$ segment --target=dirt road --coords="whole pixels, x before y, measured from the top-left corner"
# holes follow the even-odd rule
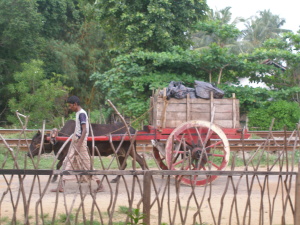
[[[293,224],[293,214],[290,204],[294,207],[295,197],[295,179],[288,177],[287,182],[283,182],[287,177],[271,176],[267,177],[263,176],[235,177],[230,178],[226,176],[220,177],[210,186],[193,188],[181,184],[179,191],[176,187],[174,178],[170,177],[170,183],[168,187],[168,177],[154,176],[155,187],[151,186],[151,201],[156,200],[151,209],[151,224],[163,223],[168,224],[212,224],[220,222],[220,224],[259,224],[259,220],[264,224],[282,224],[282,219],[287,224]],[[35,177],[31,175],[24,178],[24,193],[20,192],[20,182],[18,176],[1,176],[0,181],[0,191],[1,195],[0,210],[1,221],[10,221],[15,215],[20,221],[24,221],[24,204],[28,204],[30,219],[30,224],[42,224],[41,215],[44,220],[51,221],[53,216],[59,220],[60,217],[68,212],[75,214],[79,212],[79,221],[83,220],[83,210],[88,221],[94,205],[94,219],[108,225],[110,215],[112,223],[124,222],[126,215],[121,209],[130,206],[131,200],[133,208],[142,208],[142,194],[143,176],[134,177],[126,174],[119,184],[111,184],[104,179],[105,191],[97,194],[95,202],[91,196],[87,184],[81,184],[82,192],[88,194],[83,199],[79,192],[78,185],[75,181],[67,183],[64,194],[50,192],[50,189],[57,187],[57,183],[49,183],[49,176],[43,176]],[[84,209],[79,207],[82,200],[84,204]],[[10,189],[6,194],[6,191],[11,180]],[[107,178],[111,180],[113,176]],[[92,184],[94,189],[96,184]]]

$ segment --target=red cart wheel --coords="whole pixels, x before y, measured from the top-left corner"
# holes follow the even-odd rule
[[[169,170],[204,170],[208,171],[215,170],[224,170],[228,164],[230,152],[229,143],[227,137],[220,127],[217,126],[206,121],[189,121],[182,124],[174,130],[167,139],[165,151],[166,153],[166,164]],[[215,175],[195,175],[191,176],[175,176],[183,183],[189,185],[195,185],[200,186],[205,185],[215,180],[218,177]]]

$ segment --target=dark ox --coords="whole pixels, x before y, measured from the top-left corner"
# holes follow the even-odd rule
[[[91,124],[94,136],[99,136],[108,135],[109,133],[122,135],[127,133],[123,123],[116,123],[114,124]],[[50,153],[53,151],[56,156],[64,143],[64,141],[57,141],[54,143],[48,140],[49,134],[44,136],[44,141],[42,149],[40,154],[46,153]],[[38,155],[42,138],[42,134],[39,130],[32,139],[30,146],[30,150],[27,154],[29,157]],[[115,153],[109,141],[95,141],[94,145],[99,151],[101,156],[108,156]],[[59,131],[57,136],[67,137],[74,133],[75,127],[75,120],[70,120],[65,123],[63,128]],[[124,141],[119,149],[117,155],[121,166],[125,160],[124,168],[120,169],[125,169],[126,165],[125,156],[129,149],[130,145],[130,141]],[[70,142],[65,145],[58,157],[58,162],[56,166],[58,171],[62,165],[65,158],[69,150]],[[92,153],[93,146],[93,141],[88,141],[88,147],[91,155],[99,156],[97,149]],[[137,162],[144,168],[143,158],[135,152]],[[121,141],[112,141],[113,145],[116,151],[117,150]],[[132,134],[136,133],[134,129],[130,127],[130,133]],[[51,181],[54,182],[58,179],[56,174]],[[117,177],[110,182],[116,182],[118,178]],[[130,156],[133,157],[133,153],[134,152],[130,151]],[[91,136],[91,130],[89,136]]]

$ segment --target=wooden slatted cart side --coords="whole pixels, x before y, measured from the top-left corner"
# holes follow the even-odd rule
[[[152,110],[150,114],[150,122],[154,127],[159,128],[168,128],[177,127],[184,122],[192,120],[211,121],[222,128],[240,128],[240,123],[239,100],[235,98],[235,95],[233,94],[232,98],[215,99],[211,97],[210,99],[192,98],[188,97],[184,99],[179,99],[171,98],[167,100],[165,93],[161,96],[154,94],[151,98],[151,103]]]

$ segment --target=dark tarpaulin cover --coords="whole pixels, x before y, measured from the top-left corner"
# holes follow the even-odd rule
[[[222,89],[219,89],[210,83],[205,82],[201,81],[195,81],[195,88],[196,96],[200,98],[207,99],[211,98],[210,97],[210,92],[213,92],[213,98],[219,99],[223,98],[224,94],[224,91],[220,90]]]
[[[195,81],[195,88],[190,88],[183,85],[182,82],[178,81],[171,81],[168,86],[166,94],[167,98],[168,99],[172,98],[181,99],[186,98],[188,93],[190,96],[190,98],[198,98],[209,99],[210,97],[210,93],[212,90],[213,94],[213,98],[223,98],[225,92],[221,90],[209,83],[200,81]]]

